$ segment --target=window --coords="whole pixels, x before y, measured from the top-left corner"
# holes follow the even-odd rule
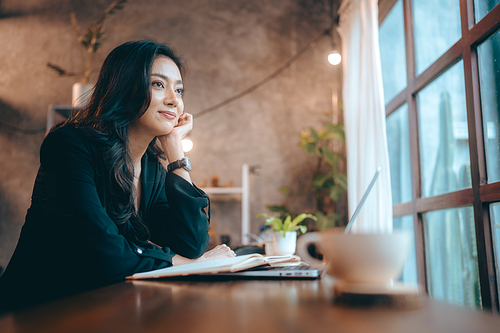
[[[387,133],[393,197],[394,229],[413,228],[415,251],[401,278],[403,282],[415,280],[426,287],[431,297],[468,307],[489,309],[499,313],[500,241],[500,84],[500,0],[380,0],[379,5],[386,15],[380,23],[379,37],[387,121]]]
[[[475,16],[476,22],[480,21],[485,15],[491,11],[494,7],[500,3],[500,0],[474,0],[475,14]]]
[[[493,231],[492,234],[495,244],[494,248],[496,260],[496,272],[498,277],[500,274],[500,203],[495,203],[490,206],[492,219],[492,227]],[[497,279],[497,287],[500,288],[500,284]]]
[[[405,88],[407,79],[406,74],[406,60],[404,38],[404,28],[402,0],[398,0],[391,11],[380,26],[379,36],[381,64],[384,75],[383,76],[384,99],[386,103],[396,96],[400,92]]]
[[[500,181],[500,124],[499,120],[500,100],[500,31],[499,31],[480,45],[478,48],[478,58],[482,114],[484,119],[484,133],[485,131],[484,141],[486,153],[487,171],[488,183],[496,182]]]
[[[478,271],[476,244],[474,229],[473,207],[466,207],[432,211],[423,215],[425,225],[426,257],[429,293],[433,297],[453,303],[470,307],[481,307],[481,300]]]
[[[416,67],[417,74],[420,74],[449,49],[454,44],[461,38],[459,0],[419,0],[417,1],[412,1],[412,5],[414,38],[415,45]]]
[[[420,161],[422,196],[429,197],[471,187],[467,118],[463,65],[462,60],[418,93],[417,104],[419,122],[418,126],[420,142]]]
[[[412,241],[409,253],[406,260],[400,280],[404,283],[413,284],[417,284],[417,272],[416,259],[415,246],[414,241]],[[393,229],[396,231],[403,231],[408,232],[412,235],[414,235],[414,227],[413,218],[410,214],[405,216],[395,217],[393,220]]]
[[[391,182],[392,198],[393,204],[397,204],[411,201],[412,197],[410,159],[410,151],[408,129],[408,108],[405,103],[404,105],[387,117],[386,126],[387,138],[391,176]]]

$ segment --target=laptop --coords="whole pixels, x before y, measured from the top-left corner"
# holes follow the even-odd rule
[[[242,271],[212,274],[202,275],[205,276],[215,276],[225,278],[272,279],[303,279],[311,280],[321,278],[322,269],[317,267],[310,266],[304,262],[298,262],[296,263],[292,263],[274,264],[270,266],[260,266]]]

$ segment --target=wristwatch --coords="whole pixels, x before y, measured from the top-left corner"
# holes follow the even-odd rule
[[[187,171],[191,171],[192,170],[190,160],[187,156],[180,159],[169,164],[168,163],[167,170],[169,172],[171,172],[179,168],[183,168]]]

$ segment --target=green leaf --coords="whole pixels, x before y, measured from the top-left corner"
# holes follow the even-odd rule
[[[330,198],[334,201],[338,201],[343,193],[345,193],[345,191],[342,187],[338,186],[332,186],[330,189]]]
[[[282,205],[269,205],[265,207],[272,212],[281,214],[282,215],[290,215],[291,213],[287,207]]]
[[[348,186],[347,181],[347,174],[345,173],[339,173],[334,176],[335,182],[337,184],[343,188],[345,190],[347,190]]]
[[[294,228],[297,224],[301,222],[306,218],[308,214],[302,213],[295,217],[291,223],[290,228]]]
[[[327,175],[317,175],[313,180],[313,186],[316,188],[323,188],[324,184],[329,178],[329,176]]]
[[[322,153],[323,157],[328,164],[332,166],[337,165],[338,158],[336,156],[328,147],[324,146],[320,148],[320,152]]]
[[[282,229],[284,232],[289,231],[290,231],[291,216],[289,215],[288,215],[283,223],[283,225]]]
[[[266,219],[265,223],[272,226],[271,227],[272,229],[277,231],[282,230],[282,221],[278,218],[272,217],[268,219]]]
[[[317,219],[314,215],[310,214],[302,213],[300,214],[294,218],[292,222],[290,227],[292,228],[296,226],[297,224],[301,223],[304,219],[309,218],[310,218],[314,220],[318,220]]]
[[[332,139],[342,142],[345,142],[345,133],[343,123],[339,123],[338,125],[334,125],[331,123],[326,122],[325,125],[328,130],[332,135],[331,136]]]
[[[279,192],[286,195],[290,195],[291,191],[290,191],[289,187],[285,186],[280,186],[282,187],[278,188],[278,192]]]
[[[316,144],[311,142],[308,142],[303,148],[308,155],[311,155],[315,152],[316,148]]]
[[[311,128],[310,129],[311,137],[315,140],[313,141],[317,141],[315,142],[319,141],[319,135],[317,131],[315,129]]]
[[[320,136],[323,140],[327,140],[331,138],[331,132],[326,129],[322,129],[320,130],[321,134]]]
[[[335,125],[333,123],[329,122],[325,122],[325,126],[330,132],[335,133],[339,133],[343,134],[345,131],[343,122],[341,122]]]
[[[332,186],[336,186],[334,180],[331,175],[333,173],[327,173],[329,174],[320,175],[316,176],[313,180],[313,186],[315,189],[322,190],[329,190]]]
[[[296,227],[300,230],[300,232],[304,234],[305,232],[306,234],[307,228],[305,225],[300,225]]]
[[[315,215],[302,213],[303,214],[300,214],[292,221],[291,226],[291,230],[293,231],[300,230],[301,233],[305,233],[307,230],[307,226],[305,225],[299,225],[299,223],[303,222],[306,218],[310,218],[315,221],[318,219],[314,216]]]
[[[340,225],[340,223],[339,223],[342,219],[342,215],[337,213],[331,213],[327,215],[323,214],[321,211],[318,211],[314,214],[317,218],[316,225],[319,230],[324,230],[332,228]]]

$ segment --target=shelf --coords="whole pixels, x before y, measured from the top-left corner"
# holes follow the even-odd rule
[[[241,212],[242,216],[241,227],[241,239],[242,245],[246,245],[250,244],[250,240],[248,236],[250,232],[250,211],[249,188],[249,168],[248,164],[242,164],[242,187],[207,187],[201,188],[206,194],[214,196],[215,195],[236,194],[241,195]]]
[[[205,193],[210,194],[239,194],[243,193],[243,188],[241,187],[203,187],[205,188],[201,188]]]

